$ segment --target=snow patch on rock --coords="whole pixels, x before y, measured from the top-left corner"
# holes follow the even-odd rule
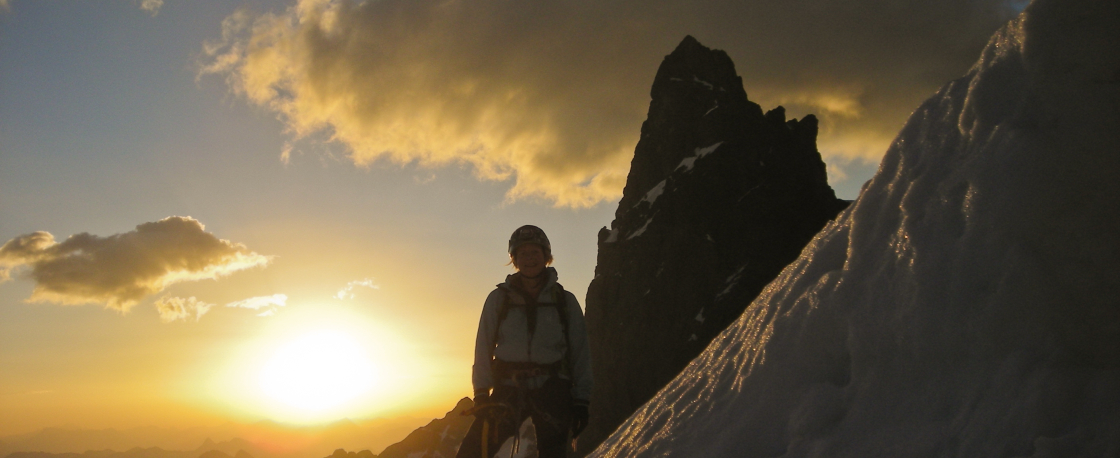
[[[617,228],[612,228],[609,233],[608,237],[604,241],[604,243],[613,243],[617,242],[620,230]]]
[[[649,190],[644,197],[640,200],[638,204],[642,202],[648,202],[652,205],[657,199],[657,198],[663,194],[666,186],[667,180],[663,180]]]
[[[675,170],[675,171],[683,169],[683,172],[687,172],[691,170],[697,160],[717,150],[719,146],[725,142],[721,141],[707,147],[700,148],[696,148],[694,155],[684,158]]]
[[[710,83],[706,81],[702,80],[697,76],[693,75],[693,82],[695,82],[701,84],[705,86],[710,90],[713,90],[715,87]]]
[[[646,221],[643,225],[628,236],[627,240],[633,239],[637,237],[642,235],[646,231],[653,219],[652,215]]]

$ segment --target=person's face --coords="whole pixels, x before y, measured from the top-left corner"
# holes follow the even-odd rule
[[[518,247],[515,252],[514,263],[515,267],[523,274],[529,277],[534,277],[540,274],[545,268],[545,255],[542,247],[536,244],[530,243]]]

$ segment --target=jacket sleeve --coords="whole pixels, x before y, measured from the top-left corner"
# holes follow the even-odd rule
[[[480,319],[476,339],[472,377],[472,381],[475,397],[484,392],[488,393],[494,384],[491,364],[492,354],[495,343],[492,339],[496,336],[497,318],[498,309],[503,298],[501,290],[495,289],[486,299]]]
[[[590,353],[586,322],[578,301],[572,293],[567,292],[569,323],[570,360],[573,380],[572,393],[573,399],[577,402],[586,404],[590,401],[592,388],[592,378]]]

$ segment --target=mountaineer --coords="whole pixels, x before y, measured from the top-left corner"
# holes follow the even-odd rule
[[[550,243],[544,232],[536,226],[526,225],[517,229],[509,239],[508,252],[515,271],[486,298],[478,328],[472,377],[475,405],[469,412],[476,418],[459,449],[457,458],[492,456],[511,435],[517,448],[517,432],[524,419],[531,417],[535,426],[539,456],[543,458],[563,457],[567,455],[568,445],[587,425],[592,379],[587,333],[583,314],[576,298],[557,282],[557,271],[549,266],[553,260]]]

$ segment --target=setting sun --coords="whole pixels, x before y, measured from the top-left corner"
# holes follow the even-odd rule
[[[438,386],[439,380],[430,375],[427,359],[416,354],[413,345],[400,335],[399,327],[386,318],[375,319],[366,309],[346,300],[308,305],[292,304],[239,345],[230,349],[223,366],[209,382],[206,397],[217,406],[248,418],[264,418],[287,424],[323,424],[346,418],[354,419],[381,416],[418,407],[427,391]]]
[[[274,400],[308,412],[318,412],[335,407],[369,392],[376,376],[368,356],[357,341],[346,333],[335,331],[319,331],[304,335],[280,346],[276,350],[259,375],[260,386],[264,393]]]

